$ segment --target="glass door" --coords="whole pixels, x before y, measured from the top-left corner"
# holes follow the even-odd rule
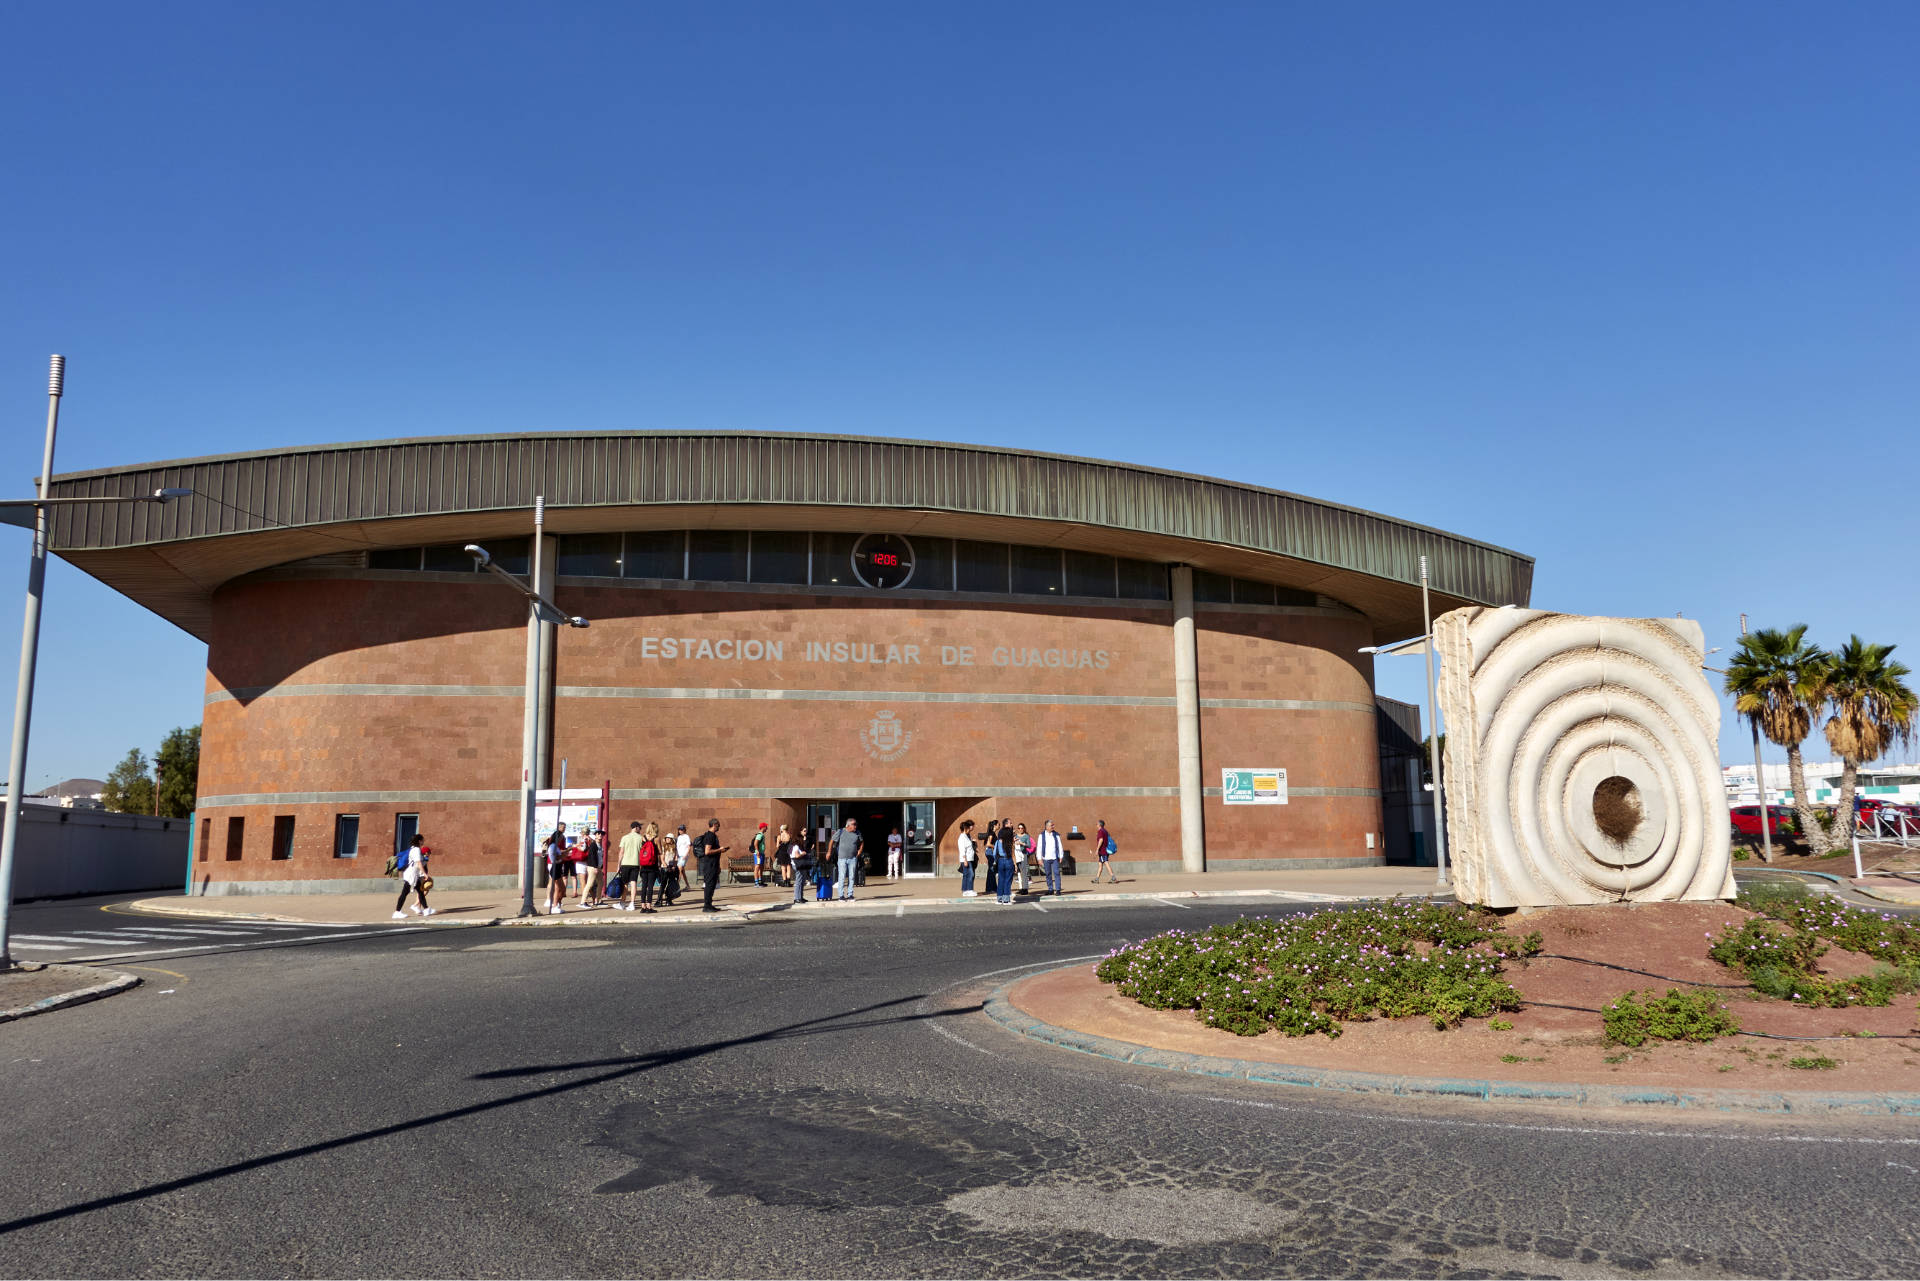
[[[834,802],[810,803],[807,809],[807,838],[813,849],[816,858],[824,857],[824,846],[838,827],[838,807]]]
[[[908,877],[933,877],[936,873],[935,836],[935,806],[933,801],[909,801],[905,803],[904,862],[904,875]]]

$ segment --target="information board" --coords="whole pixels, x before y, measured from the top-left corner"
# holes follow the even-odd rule
[[[1226,805],[1274,805],[1287,803],[1287,778],[1285,770],[1272,768],[1254,769],[1223,769],[1222,798]]]

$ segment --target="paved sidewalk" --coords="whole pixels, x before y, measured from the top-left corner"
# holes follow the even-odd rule
[[[1060,902],[1067,905],[1207,897],[1260,896],[1295,901],[1332,901],[1432,894],[1435,890],[1434,868],[1394,867],[1122,876],[1117,884],[1090,885],[1085,875],[1066,879]],[[563,915],[526,918],[524,925],[712,923],[764,911],[800,910],[812,914],[903,908],[994,911],[999,907],[993,898],[960,899],[957,877],[872,881],[858,890],[854,904],[813,905],[811,890],[806,908],[793,909],[791,888],[724,884],[715,896],[724,913],[703,914],[699,889],[684,892],[677,906],[650,915],[605,909],[580,910],[572,899]],[[334,924],[369,924],[390,921],[398,886],[392,893],[195,896],[170,895],[142,899],[127,906],[157,912]],[[517,891],[438,890],[428,895],[436,913],[423,922],[409,911],[408,922],[441,925],[495,924],[519,920],[520,898]],[[1056,901],[1029,893],[1018,900],[1050,907]]]

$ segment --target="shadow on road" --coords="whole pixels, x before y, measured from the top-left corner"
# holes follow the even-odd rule
[[[595,1075],[440,1112],[209,1169],[122,1193],[97,1198],[0,1223],[0,1236],[98,1210],[108,1209],[364,1142],[599,1085],[740,1046],[775,1040],[876,1027],[977,1012],[983,1006],[976,1004],[921,1013],[841,1022],[924,999],[925,994],[917,994],[786,1025],[750,1035],[614,1059],[504,1069],[475,1074],[469,1080],[502,1080],[554,1072],[611,1068]]]

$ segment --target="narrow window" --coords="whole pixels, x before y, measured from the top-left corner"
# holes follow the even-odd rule
[[[203,862],[208,861],[211,838],[212,821],[210,817],[202,820],[200,828],[199,839],[198,861]]]
[[[410,845],[419,828],[419,816],[413,812],[396,815],[394,847],[395,852]]]
[[[337,814],[335,825],[334,856],[338,858],[353,858],[357,856],[359,818],[358,814]]]
[[[293,852],[295,825],[295,817],[290,815],[275,816],[270,857],[274,860],[290,860]]]
[[[227,823],[225,856],[227,861],[241,861],[244,844],[244,817],[235,816],[229,818]]]
[[[677,530],[629,531],[625,536],[622,570],[625,577],[668,580],[681,580],[685,578],[685,531]]]

